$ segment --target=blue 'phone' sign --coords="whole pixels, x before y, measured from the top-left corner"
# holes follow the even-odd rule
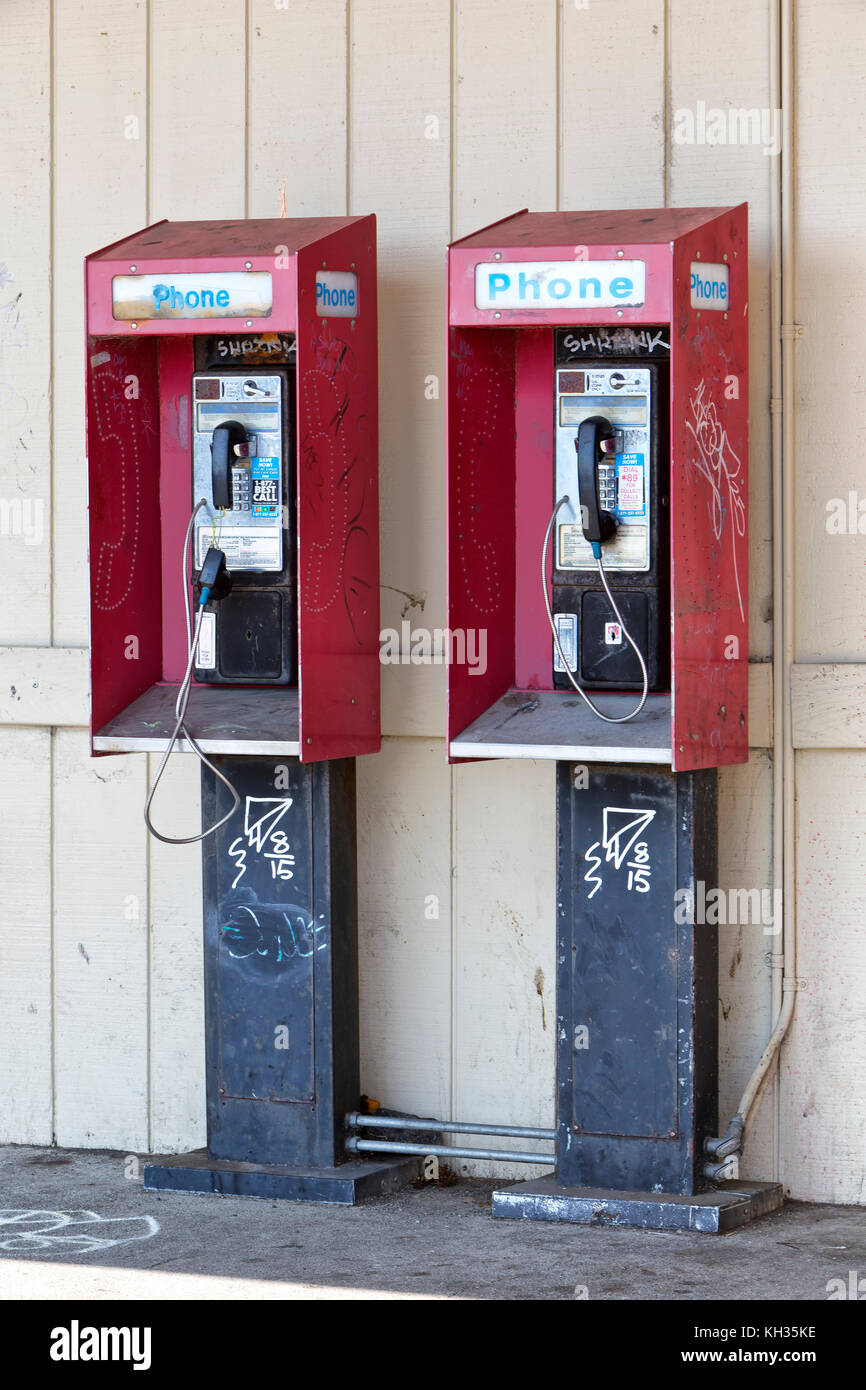
[[[586,261],[551,262],[481,263],[475,266],[475,303],[477,308],[485,310],[513,309],[535,311],[556,309],[599,308],[643,305],[645,298],[646,265],[644,261]]]

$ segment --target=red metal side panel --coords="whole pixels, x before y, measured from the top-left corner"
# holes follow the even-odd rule
[[[160,504],[162,523],[162,558],[163,680],[179,682],[183,677],[188,659],[188,654],[181,582],[181,567],[185,534],[193,504],[192,491],[190,395],[194,361],[192,336],[159,338],[160,408]]]
[[[745,203],[675,242],[671,423],[672,467],[671,506],[672,550],[673,693],[672,730],[674,766],[679,771],[748,761],[748,549],[747,526],[748,480],[748,278],[747,209]],[[725,264],[730,266],[729,311],[691,307],[691,263]]]
[[[515,685],[520,689],[553,689],[552,640],[544,606],[541,584],[541,556],[544,537],[554,503],[554,477],[553,334],[551,329],[524,329],[516,335],[517,404],[516,409],[516,664]],[[550,542],[546,581],[550,584],[554,543]]]
[[[86,373],[91,593],[91,736],[160,678],[162,661],[161,636],[160,516],[158,490],[159,432],[158,383],[156,343],[125,338],[87,338]]]
[[[515,591],[514,509],[515,497],[514,334],[503,330],[451,329],[449,335],[448,386],[448,626],[451,633],[483,632],[486,643],[486,670],[455,662],[448,667],[447,737],[449,743],[514,683]]]
[[[297,254],[298,337],[297,346],[298,521],[300,741],[302,762],[374,752],[380,747],[377,363],[377,320],[375,220],[371,215]],[[316,310],[316,271],[324,265],[333,272],[355,270],[358,276],[359,312],[357,318],[319,317]]]

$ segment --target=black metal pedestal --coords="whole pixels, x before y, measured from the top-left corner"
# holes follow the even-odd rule
[[[419,1171],[417,1161],[343,1164],[343,1115],[359,1106],[355,765],[351,759],[311,764],[246,756],[213,759],[241,794],[241,805],[223,829],[203,842],[204,928],[207,1115],[208,1151],[146,1165],[144,1187],[156,1190],[214,1192],[343,1203],[379,1193]],[[205,768],[202,772],[202,822],[212,824],[228,811],[232,800],[224,784]]]
[[[715,926],[692,921],[696,884],[717,885],[717,799],[715,770],[676,774],[654,768],[602,766],[587,769],[560,762],[557,769],[558,868],[558,968],[557,1143],[555,1176],[513,1187],[494,1194],[495,1216],[721,1231],[782,1204],[779,1185],[730,1183],[710,1193],[703,1177],[703,1138],[717,1132],[717,934]]]

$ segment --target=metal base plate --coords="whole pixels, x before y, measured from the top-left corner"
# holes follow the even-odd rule
[[[727,1181],[710,1192],[692,1195],[646,1192],[618,1192],[607,1189],[563,1187],[551,1175],[493,1192],[493,1215],[497,1218],[552,1221],[585,1225],[702,1232],[722,1234],[781,1208],[783,1201],[782,1184],[766,1182]]]
[[[170,1155],[144,1165],[143,1181],[145,1190],[225,1195],[351,1206],[367,1199],[395,1191],[420,1174],[420,1160],[415,1158],[378,1162],[350,1162],[330,1168],[282,1167],[212,1159],[204,1149],[181,1155]]]

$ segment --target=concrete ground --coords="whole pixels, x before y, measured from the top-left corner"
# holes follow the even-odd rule
[[[866,1277],[866,1209],[790,1203],[784,1210],[727,1236],[655,1233],[492,1220],[489,1201],[495,1182],[464,1179],[450,1187],[411,1188],[351,1209],[227,1197],[144,1192],[134,1155],[8,1146],[0,1150],[0,1299],[99,1298],[201,1299],[232,1298],[303,1299],[660,1300],[827,1300],[829,1280]]]

